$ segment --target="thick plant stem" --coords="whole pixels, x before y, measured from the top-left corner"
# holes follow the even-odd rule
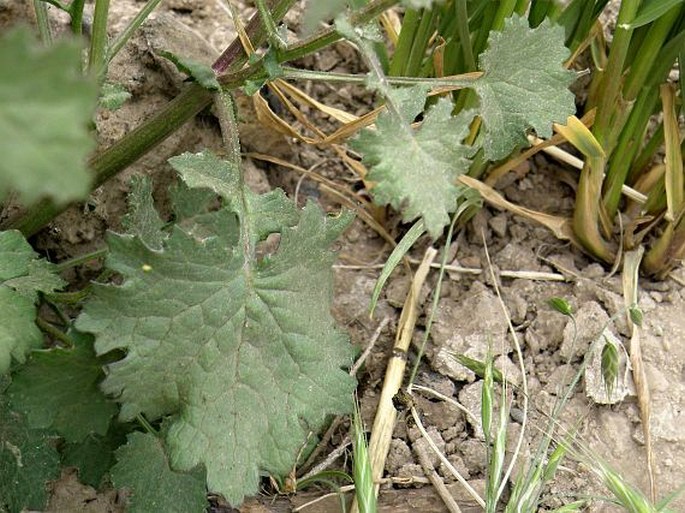
[[[108,40],[107,31],[109,8],[110,0],[96,0],[94,11],[93,20],[88,66],[90,72],[99,77],[106,72],[106,59]]]
[[[157,115],[134,130],[105,150],[94,155],[90,160],[90,166],[94,172],[94,187],[97,187],[133,163],[211,103],[212,97],[210,92],[205,90],[196,84],[192,84],[175,98]],[[23,232],[25,236],[33,235],[70,205],[55,206],[51,201],[42,201],[30,208],[17,219],[12,220],[6,228],[14,228]],[[342,38],[334,29],[326,29],[297,44],[282,52],[278,57],[282,63],[311,53]],[[217,74],[223,73],[229,70],[236,70],[246,62],[247,58],[240,42],[237,38],[222,54],[212,66]],[[222,87],[230,89],[242,86],[247,79],[265,78],[262,63],[256,63],[252,66],[218,77]],[[365,7],[351,16],[350,21],[354,24],[361,24],[369,21],[390,7],[396,4],[398,0],[374,0]],[[267,39],[258,16],[253,16],[247,27],[248,36],[258,46]],[[277,23],[297,0],[281,0],[273,3],[272,17]]]
[[[151,119],[138,127],[108,148],[96,154],[90,159],[89,166],[94,174],[93,188],[96,188],[136,161],[210,104],[212,100],[212,93],[198,84],[191,84]],[[18,229],[27,236],[34,234],[68,206],[57,206],[48,201],[42,201],[30,209],[18,220],[10,224],[9,228]],[[228,88],[236,88],[252,75],[256,75],[260,71],[260,67],[252,67],[221,78],[222,85]]]
[[[212,94],[194,83],[183,91],[154,117],[141,125],[105,150],[97,153],[90,159],[89,164],[94,173],[93,188],[98,186],[133,163],[211,103]],[[59,206],[46,199],[29,208],[18,218],[11,221],[8,227],[20,230],[26,237],[34,234],[70,205]],[[236,39],[222,55],[232,56],[234,62],[244,62],[245,56],[240,42]],[[266,36],[262,32],[258,17],[253,17],[249,34],[254,41],[261,44]],[[296,0],[281,0],[278,4],[279,12],[287,12],[286,6],[290,7]],[[247,77],[248,73],[236,74],[236,79]],[[231,62],[223,61],[224,70],[231,66]],[[232,77],[221,80],[227,86]],[[242,84],[237,81],[232,84],[235,88]]]
[[[421,11],[414,9],[408,9],[404,15],[398,41],[391,62],[388,73],[389,76],[397,76],[406,75],[405,71],[412,48],[412,44],[415,39],[416,33],[418,29],[421,17]]]
[[[664,179],[667,203],[665,218],[668,223],[666,228],[657,241],[645,256],[644,263],[645,270],[650,274],[654,274],[659,278],[664,278],[670,271],[682,258],[685,251],[685,182],[681,141],[676,103],[676,90],[674,84],[665,84],[660,87],[663,106],[665,137],[665,164],[666,168]]]
[[[614,36],[607,66],[601,77],[601,96],[598,101],[596,121],[593,127],[593,132],[605,151],[607,155],[611,154],[617,136],[615,126],[612,122],[618,114],[624,110],[621,95],[621,86],[623,82],[623,73],[633,31],[628,25],[635,17],[640,1],[636,0],[623,0],[618,17]]]
[[[85,2],[85,0],[73,0],[68,9],[69,14],[71,22],[70,21],[72,32],[77,35],[81,35],[83,32],[83,13]]]
[[[49,47],[53,41],[53,36],[48,17],[47,8],[47,4],[41,0],[34,0],[33,2],[37,25],[41,39],[44,45]]]
[[[577,193],[573,221],[574,232],[585,248],[594,256],[606,262],[613,262],[614,254],[602,236],[599,229],[601,189],[604,169],[606,162],[605,158],[592,157],[587,159],[580,176]]]
[[[332,27],[320,31],[305,39],[288,47],[289,48],[279,54],[279,61],[284,62],[295,60],[321,49],[341,39],[340,34]],[[397,4],[399,0],[373,0],[364,8],[354,12],[349,16],[349,20],[352,25],[360,25],[370,21],[388,9]]]
[[[596,119],[593,129],[593,133],[604,150],[606,155],[611,155],[618,136],[617,126],[623,126],[625,119],[625,108],[621,93],[623,73],[633,31],[627,25],[634,19],[640,0],[624,0],[619,11],[616,30],[607,66],[600,78],[601,82],[601,91]],[[576,198],[573,223],[575,233],[586,249],[594,256],[610,263],[614,256],[607,243],[602,236],[599,227],[603,205],[602,192],[606,162],[606,158],[589,158],[581,173]]]
[[[185,122],[199,112],[211,102],[211,93],[196,84],[192,84],[153,118],[129,133],[115,144],[92,157],[89,164],[94,174],[93,188],[97,187],[137,160],[172,133]],[[9,227],[20,230],[26,237],[34,234],[65,209],[69,205],[59,206],[47,200],[43,200],[32,207],[19,219],[12,223]]]
[[[237,38],[217,59],[212,66],[213,70],[219,75],[231,69],[235,70],[237,65],[241,65],[245,62],[247,57],[240,42]],[[259,15],[256,15],[251,18],[246,27],[246,31],[250,39],[255,46],[259,46],[267,39],[268,35],[263,28],[262,22]],[[271,0],[268,5],[271,10],[271,20],[275,23],[279,22],[296,2],[296,0]]]

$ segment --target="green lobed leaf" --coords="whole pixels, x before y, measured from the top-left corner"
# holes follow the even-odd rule
[[[532,127],[540,137],[552,136],[552,122],[565,123],[568,117],[575,113],[575,98],[568,88],[575,78],[575,74],[562,66],[570,52],[564,46],[564,31],[561,26],[553,26],[548,19],[534,29],[530,29],[526,18],[515,15],[506,20],[503,31],[490,33],[488,49],[481,54],[479,64],[484,73],[473,85],[480,98],[480,114],[483,120],[485,132],[483,146],[486,159],[495,160],[505,157],[519,145],[528,146],[526,132]]]
[[[23,363],[29,351],[42,345],[43,338],[41,332],[35,324],[37,291],[49,292],[61,287],[64,283],[53,271],[53,265],[43,260],[38,260],[36,254],[20,232],[13,230],[0,233],[0,375],[8,371],[13,357],[17,362]]]
[[[307,4],[307,8],[305,12],[303,25],[304,29],[304,32],[308,34],[314,31],[320,22],[328,18],[333,18],[344,10],[348,4],[348,0],[310,0]]]
[[[196,155],[186,154],[171,161],[190,186],[211,187],[227,199],[227,208],[200,216],[202,222],[174,227],[161,250],[153,250],[131,235],[111,235],[108,266],[125,277],[124,285],[97,286],[76,325],[97,335],[96,349],[99,355],[117,349],[127,350],[127,357],[111,365],[102,388],[122,401],[121,419],[128,420],[142,412],[151,419],[178,412],[167,437],[171,466],[184,471],[204,463],[210,490],[223,494],[233,505],[257,490],[261,470],[283,475],[291,469],[308,430],[320,427],[327,414],[350,411],[355,382],[342,368],[351,363],[353,349],[334,325],[330,312],[333,254],[328,248],[349,222],[349,216],[327,217],[312,203],[298,213],[282,193],[274,192],[259,196],[240,186],[233,167],[206,152]],[[264,259],[256,258],[255,244],[276,232],[280,232],[279,249]]]
[[[41,47],[26,27],[8,31],[0,40],[0,103],[0,201],[12,190],[17,192],[20,199],[28,204],[47,196],[59,204],[86,197],[90,191],[91,176],[86,165],[86,159],[95,144],[88,127],[97,103],[98,92],[95,78],[81,74],[81,45],[75,40],[61,40],[49,48]]]
[[[102,86],[99,101],[100,106],[108,110],[115,111],[122,107],[125,102],[131,98],[131,95],[122,84],[106,82]]]
[[[42,510],[47,500],[47,481],[59,476],[59,457],[48,434],[41,430],[30,430],[23,417],[18,413],[11,411],[6,398],[0,394],[0,456],[0,512],[18,513],[27,509]]]
[[[127,512],[132,513],[168,512],[189,513],[203,513],[207,507],[205,477],[203,468],[197,468],[187,473],[176,472],[170,468],[169,461],[161,440],[154,435],[135,432],[128,436],[128,443],[116,451],[117,462],[111,470],[111,476],[114,486],[119,489],[126,488],[129,492]]]
[[[122,220],[122,224],[128,233],[136,235],[152,249],[161,249],[165,235],[162,231],[164,223],[155,209],[152,193],[152,184],[150,178],[146,176],[134,176],[131,181],[131,191],[128,197],[128,211]]]
[[[213,200],[216,204],[216,195],[212,190],[199,188],[189,189],[182,181],[172,185],[169,191],[170,200],[173,206],[173,214],[176,221],[188,219],[201,214],[208,213],[210,204]]]
[[[211,91],[218,91],[222,88],[217,79],[216,75],[211,66],[206,65],[184,57],[180,56],[168,51],[160,51],[156,53],[165,58],[174,64],[179,71],[187,75],[203,87]]]
[[[115,462],[114,451],[126,442],[126,436],[123,430],[127,425],[113,423],[106,436],[92,434],[77,443],[65,443],[61,451],[62,455],[62,466],[67,467],[77,467],[80,482],[98,489],[102,483],[102,479],[109,471]]]
[[[397,105],[402,123],[390,112],[384,112],[377,118],[376,130],[364,129],[353,143],[354,148],[362,153],[364,164],[370,169],[366,179],[375,183],[372,191],[375,202],[382,205],[389,204],[402,213],[405,223],[421,217],[429,233],[435,240],[450,221],[449,213],[456,211],[460,190],[456,184],[457,177],[468,170],[473,149],[461,143],[468,133],[468,126],[474,115],[473,111],[465,111],[456,116],[450,115],[454,105],[444,97],[427,111],[420,127],[414,130],[409,124],[422,110],[425,97],[423,87],[392,91],[393,103]]]
[[[26,415],[30,428],[53,429],[70,442],[79,442],[92,433],[103,435],[107,432],[111,419],[118,411],[115,403],[107,399],[97,385],[104,376],[102,366],[94,354],[92,336],[84,333],[71,332],[74,348],[56,348],[33,352],[26,364],[15,373],[8,392],[13,408]]]
[[[251,246],[271,233],[277,232],[284,226],[292,226],[296,224],[299,216],[293,202],[289,201],[281,190],[276,190],[260,195],[254,193],[242,183],[240,176],[241,171],[232,163],[220,159],[206,150],[197,154],[187,153],[171,158],[169,162],[182,178],[188,187],[195,189],[210,189],[228,201],[232,202],[233,210],[243,222],[242,232],[246,243]]]

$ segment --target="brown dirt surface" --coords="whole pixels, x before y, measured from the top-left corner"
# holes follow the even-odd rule
[[[547,230],[509,214],[486,207],[460,232],[449,249],[449,263],[476,271],[448,270],[425,355],[420,365],[417,382],[459,402],[475,419],[444,401],[418,394],[415,402],[425,424],[450,461],[476,489],[482,489],[486,463],[482,429],[479,424],[482,381],[453,360],[457,352],[480,360],[491,350],[498,366],[518,386],[523,378],[518,365],[523,364],[529,388],[530,426],[523,439],[522,459],[530,459],[556,400],[605,326],[625,345],[628,340],[620,277],[553,237]],[[167,0],[112,63],[109,79],[126,87],[133,97],[119,110],[97,115],[98,141],[105,147],[148,117],[176,94],[184,79],[157,54],[162,48],[208,63],[235,37],[233,25],[222,0]],[[646,316],[642,332],[642,352],[651,396],[653,437],[658,493],[661,498],[685,484],[685,294],[683,269],[676,270],[676,279],[656,283],[640,281],[640,306]],[[358,218],[340,241],[340,258],[335,270],[334,316],[360,349],[367,346],[382,319],[389,319],[358,376],[362,413],[366,426],[371,426],[397,328],[399,314],[412,278],[402,266],[393,274],[371,320],[368,314],[371,293],[390,248],[378,234]],[[120,230],[131,175],[144,174],[154,178],[156,200],[164,211],[168,187],[175,177],[165,160],[180,153],[208,148],[221,153],[221,139],[217,121],[209,111],[193,120],[130,168],[97,190],[87,204],[69,210],[33,239],[34,247],[56,263],[102,246],[106,230]],[[561,414],[561,430],[574,430],[591,456],[608,461],[633,484],[648,493],[644,436],[629,372],[625,376],[627,396],[617,404],[598,404],[588,397],[584,382]],[[402,412],[395,429],[385,473],[389,483],[381,487],[380,511],[448,511],[426,479],[416,456],[417,432],[410,416]],[[332,149],[305,145],[258,123],[249,98],[240,98],[243,150],[272,155],[304,169],[312,168],[352,195],[361,185]],[[543,212],[569,215],[573,205],[573,190],[564,183],[562,166],[537,156],[525,170],[502,178],[497,189],[511,201]],[[249,183],[258,190],[281,186],[290,195],[317,200],[327,209],[339,209],[337,198],[326,189],[288,168],[246,157],[245,168]],[[80,486],[72,472],[53,484],[53,495],[48,511],[86,511],[96,513],[121,511],[117,493]],[[575,494],[599,496],[609,495],[585,465],[566,460],[551,488],[545,494],[545,507],[553,509]],[[361,88],[298,84],[322,103],[358,114],[369,111],[373,98]],[[239,510],[244,513],[289,511],[325,494],[311,490],[289,495],[264,495],[247,501]],[[340,43],[299,64],[316,69],[357,72],[363,70],[352,47]],[[438,273],[434,269],[429,275],[409,362],[414,358],[431,312],[430,292],[434,289]],[[138,0],[113,1],[110,33],[113,37],[143,4]],[[443,465],[434,459],[435,468],[466,513],[479,510]],[[0,27],[30,17],[29,2],[0,1]],[[486,246],[492,262],[491,267],[522,348],[523,363],[517,358],[486,257]],[[549,298],[566,297],[577,313],[578,338],[572,342],[572,322],[548,306]],[[325,459],[344,439],[350,426],[342,421],[316,463]],[[521,428],[521,394],[516,388],[511,420],[511,441]],[[301,511],[309,512],[338,511],[339,503],[335,496]],[[66,276],[76,287],[99,270],[91,266]],[[387,230],[398,240],[405,228],[388,212]],[[323,130],[330,131],[333,123],[313,110],[305,113]],[[519,277],[511,272],[547,273],[562,280]],[[620,511],[598,501],[587,512]],[[250,2],[233,2],[244,16],[253,11]],[[331,468],[345,468],[349,463],[342,457],[330,462]],[[672,503],[673,511],[685,511],[684,496]],[[411,258],[421,260],[426,242],[412,251]],[[217,500],[209,511],[233,511]],[[289,27],[297,29],[298,14],[289,17]]]

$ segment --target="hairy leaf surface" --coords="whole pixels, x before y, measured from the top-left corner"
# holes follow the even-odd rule
[[[23,417],[19,414],[10,410],[6,396],[0,396],[0,512],[18,513],[27,509],[36,510],[43,510],[47,499],[47,481],[56,478],[59,472],[59,457],[52,441],[44,431],[29,429]]]
[[[86,167],[86,159],[95,144],[88,127],[97,102],[98,94],[96,80],[92,77],[85,77],[81,71],[81,45],[75,40],[62,40],[47,48],[42,48],[26,27],[9,31],[0,40],[0,99],[0,201],[11,190],[17,192],[21,200],[28,204],[47,196],[59,204],[87,196],[90,190],[91,176]]]
[[[99,489],[103,478],[115,462],[114,454],[117,449],[126,443],[126,435],[125,430],[131,427],[126,424],[112,423],[109,432],[104,436],[92,434],[77,443],[65,443],[61,450],[63,467],[74,467],[78,469],[79,482]]]
[[[529,29],[526,17],[515,16],[506,20],[503,31],[490,33],[488,49],[480,55],[480,67],[485,74],[475,82],[474,86],[480,98],[480,111],[485,129],[484,148],[486,159],[496,160],[506,156],[519,145],[528,146],[526,132],[533,127],[542,138],[552,136],[552,122],[565,123],[568,117],[575,113],[574,95],[568,90],[576,75],[562,66],[570,51],[564,47],[564,29],[559,26],[552,26],[548,19],[534,29]]]
[[[0,375],[9,369],[12,358],[21,363],[25,361],[27,353],[32,349],[40,347],[43,339],[40,331],[35,324],[37,291],[50,292],[62,286],[63,282],[54,272],[51,264],[43,260],[38,260],[37,256],[19,231],[0,232]]]
[[[116,395],[122,403],[121,419],[127,420],[142,412],[152,419],[172,413],[178,414],[167,435],[172,467],[185,471],[204,463],[210,490],[224,494],[234,504],[257,489],[260,469],[279,474],[289,472],[308,429],[318,427],[329,413],[349,411],[355,382],[342,368],[350,363],[353,352],[345,337],[335,329],[330,312],[333,254],[328,248],[349,222],[349,216],[327,217],[312,203],[299,213],[280,191],[258,196],[241,185],[235,167],[206,152],[170,160],[189,186],[212,188],[222,195],[228,206],[216,212],[204,214],[174,227],[160,250],[153,250],[134,235],[111,235],[109,266],[126,278],[122,286],[96,286],[95,296],[77,322],[79,328],[97,334],[96,350],[100,355],[119,348],[127,351],[126,357],[110,366],[103,390]],[[280,232],[279,248],[272,254],[257,259],[258,243],[274,232]]]
[[[115,487],[120,489],[125,488],[129,493],[127,510],[131,513],[149,513],[154,511],[174,513],[203,513],[207,507],[205,477],[205,472],[201,467],[186,473],[175,472],[170,467],[168,459],[160,439],[151,434],[135,432],[128,436],[128,443],[116,451],[117,462],[111,470],[112,481]]]
[[[397,210],[401,211],[405,222],[422,217],[431,237],[437,238],[449,221],[449,213],[456,211],[459,190],[456,184],[457,177],[468,170],[472,149],[461,143],[468,133],[468,126],[474,115],[473,111],[465,111],[456,116],[450,115],[454,105],[447,99],[442,98],[428,110],[420,127],[415,129],[409,125],[424,107],[425,92],[420,88],[394,90],[392,94],[402,120],[398,120],[396,115],[386,111],[378,117],[375,130],[365,129],[352,144],[362,153],[364,163],[370,170],[366,178],[375,184],[373,191],[375,201],[380,204],[389,204]]]
[[[116,404],[107,399],[98,387],[98,383],[104,375],[101,364],[95,356],[92,345],[93,337],[84,333],[72,332],[71,337],[75,344],[74,348],[56,348],[33,352],[28,361],[14,376],[8,391],[14,409],[26,414],[29,425],[33,428],[54,429],[69,442],[79,442],[91,433],[104,435],[107,431],[111,419],[117,412]]]
[[[131,181],[131,191],[128,197],[128,211],[122,220],[122,224],[128,233],[136,235],[148,245],[151,249],[161,249],[165,235],[162,231],[164,223],[155,209],[152,194],[152,183],[148,176],[135,176]]]

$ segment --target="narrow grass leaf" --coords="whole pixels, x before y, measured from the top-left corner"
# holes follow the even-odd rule
[[[372,316],[383,288],[388,279],[402,259],[415,243],[426,231],[423,221],[419,220],[409,229],[387,259],[374,288],[370,303],[370,315]]]
[[[488,511],[494,513],[497,509],[497,504],[499,503],[501,490],[500,483],[502,482],[507,440],[507,433],[509,410],[505,403],[506,391],[506,384],[502,384],[502,391],[501,402],[499,410],[499,417],[490,455],[487,489],[487,497],[486,502],[488,507]]]
[[[586,157],[599,158],[604,158],[605,154],[603,149],[600,144],[586,125],[579,120],[576,116],[570,116],[565,125],[555,124],[555,128],[560,134]]]
[[[656,513],[656,509],[644,495],[637,489],[631,485],[619,474],[603,462],[595,462],[593,469],[599,474],[608,490],[613,494],[619,504],[629,513]]]
[[[672,8],[684,3],[685,0],[646,0],[641,6],[632,22],[625,26],[629,30],[631,30],[646,25],[656,20],[662,16]]]
[[[361,413],[356,403],[353,419],[353,472],[356,496],[358,509],[360,513],[376,513],[377,509],[377,503],[370,459],[368,451],[368,446],[361,418]]]
[[[461,364],[473,372],[480,378],[485,378],[486,372],[487,362],[483,362],[469,357],[463,354],[453,354],[454,358]],[[504,380],[504,377],[501,371],[493,366],[492,367],[492,380],[501,384]]]
[[[559,465],[568,452],[568,448],[565,444],[559,443],[554,450],[550,456],[545,467],[544,472],[542,476],[542,481],[548,481],[554,478],[557,469]]]
[[[493,363],[491,355],[488,354],[484,367],[484,378],[481,397],[481,412],[482,422],[486,443],[490,444],[492,425],[492,419],[494,407],[493,400],[494,391],[493,374]]]
[[[674,84],[663,84],[660,89],[663,106],[663,117],[665,153],[665,180],[667,207],[666,219],[672,223],[677,221],[685,202],[685,180],[683,166],[683,156],[681,152],[681,140],[676,101],[676,89]]]
[[[662,512],[671,511],[666,509],[669,503],[685,493],[685,483],[677,489],[659,501],[657,503],[656,507],[658,512]]]
[[[571,503],[565,505],[559,508],[552,510],[552,513],[571,513],[580,511],[587,505],[587,501],[582,500],[578,500]]]

